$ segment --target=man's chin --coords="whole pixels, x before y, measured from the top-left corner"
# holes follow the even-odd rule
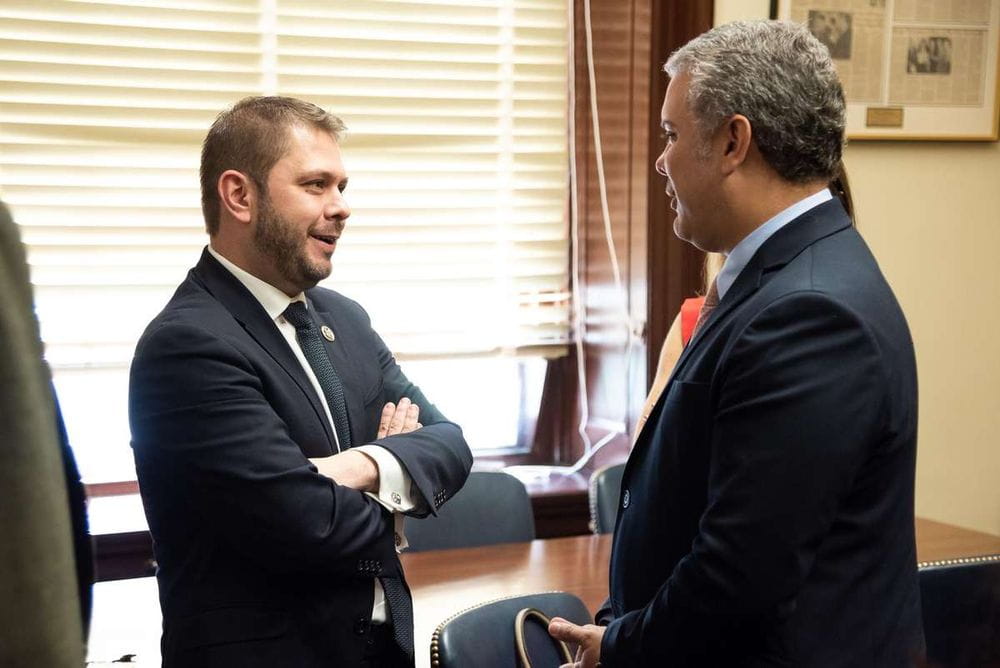
[[[704,252],[716,252],[707,241],[703,234],[698,238],[692,230],[683,216],[679,215],[675,218],[673,225],[673,229],[676,236],[681,240]]]
[[[309,283],[309,287],[314,287],[320,282],[328,278],[332,271],[332,265],[328,263],[324,265],[314,265],[307,268],[303,272],[303,278],[305,283]]]
[[[686,222],[683,216],[679,214],[677,214],[674,219],[673,224],[673,230],[676,236],[681,240],[692,244],[690,233],[686,226]]]
[[[290,280],[297,287],[302,291],[310,289],[314,287],[319,283],[329,277],[333,266],[329,263],[301,262],[295,266],[288,268],[285,274]]]

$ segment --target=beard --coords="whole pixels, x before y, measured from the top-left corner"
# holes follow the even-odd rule
[[[256,224],[254,228],[254,240],[259,252],[270,259],[278,273],[291,284],[299,286],[304,290],[314,287],[320,281],[328,277],[331,270],[329,264],[310,262],[306,249],[307,237],[300,236],[292,225],[275,210],[267,196],[261,199]]]

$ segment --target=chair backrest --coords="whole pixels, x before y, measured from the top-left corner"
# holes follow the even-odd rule
[[[90,596],[90,575],[77,577],[77,564],[89,564],[89,542],[84,534],[78,534],[80,554],[74,552],[74,527],[85,533],[82,489],[68,448],[62,436],[48,369],[44,361],[25,258],[18,231],[5,208],[0,204],[0,399],[0,525],[3,535],[0,545],[0,666],[82,666],[84,659],[85,596]]]
[[[592,617],[583,602],[574,595],[563,592],[548,592],[513,597],[487,602],[457,614],[441,623],[434,632],[431,643],[431,665],[440,668],[511,668],[522,665],[518,660],[515,639],[515,620],[521,610],[528,608],[536,609],[549,618],[558,616],[577,624],[592,624]],[[563,662],[557,653],[555,642],[549,643],[545,625],[528,621],[525,625],[526,643],[535,648],[531,655],[531,668],[556,668]]]
[[[616,520],[623,474],[625,464],[621,463],[604,467],[596,471],[591,475],[589,487],[590,521],[590,529],[597,534],[613,533]]]
[[[929,664],[955,668],[967,668],[1000,665],[1000,555],[983,556],[919,564],[919,577],[924,628]]]
[[[502,543],[534,540],[534,519],[529,496],[523,484],[517,478],[502,472],[473,472],[459,492],[438,510],[438,515],[420,519],[406,518],[405,531],[409,545],[409,552],[488,545]]]

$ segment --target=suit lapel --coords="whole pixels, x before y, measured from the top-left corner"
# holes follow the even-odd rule
[[[193,272],[209,292],[227,309],[249,334],[289,375],[311,404],[326,434],[329,443],[334,444],[332,429],[322,405],[301,365],[285,339],[259,302],[236,277],[218,262],[206,249]]]
[[[726,319],[733,310],[758,290],[765,274],[779,270],[815,242],[850,226],[850,220],[838,199],[834,198],[811,209],[780,229],[764,242],[741,272],[732,286],[691,341],[678,362],[675,371],[680,370],[696,345],[719,323]]]
[[[815,242],[850,226],[850,220],[839,200],[835,198],[811,209],[780,229],[761,246],[738,276],[735,282],[686,346],[677,362],[665,387],[636,440],[637,447],[644,432],[655,427],[665,397],[678,373],[682,370],[696,347],[718,323],[723,322],[736,308],[750,297],[760,288],[764,275],[778,270]]]

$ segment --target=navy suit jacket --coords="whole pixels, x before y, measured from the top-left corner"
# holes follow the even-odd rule
[[[913,506],[917,416],[916,370],[911,338],[901,309],[871,254],[838,201],[831,200],[805,213],[766,240],[685,350],[628,461],[624,474],[610,567],[610,598],[597,620],[608,624],[602,645],[602,666],[787,666],[877,668],[911,665],[923,646],[915,548]]]
[[[391,514],[365,495],[324,478],[307,459],[335,453],[333,434],[319,399],[291,349],[261,305],[238,280],[206,251],[161,313],[151,323],[139,341],[130,373],[130,422],[140,490],[154,542],[164,626],[162,643],[164,666],[347,666],[359,664],[368,637],[375,576],[402,576],[396,552]],[[432,513],[463,486],[473,459],[459,427],[449,422],[404,375],[359,305],[335,292],[318,288],[305,291],[312,316],[336,333],[326,349],[344,385],[352,442],[380,444],[399,460]],[[422,430],[375,440],[382,405],[404,397],[420,405]]]

